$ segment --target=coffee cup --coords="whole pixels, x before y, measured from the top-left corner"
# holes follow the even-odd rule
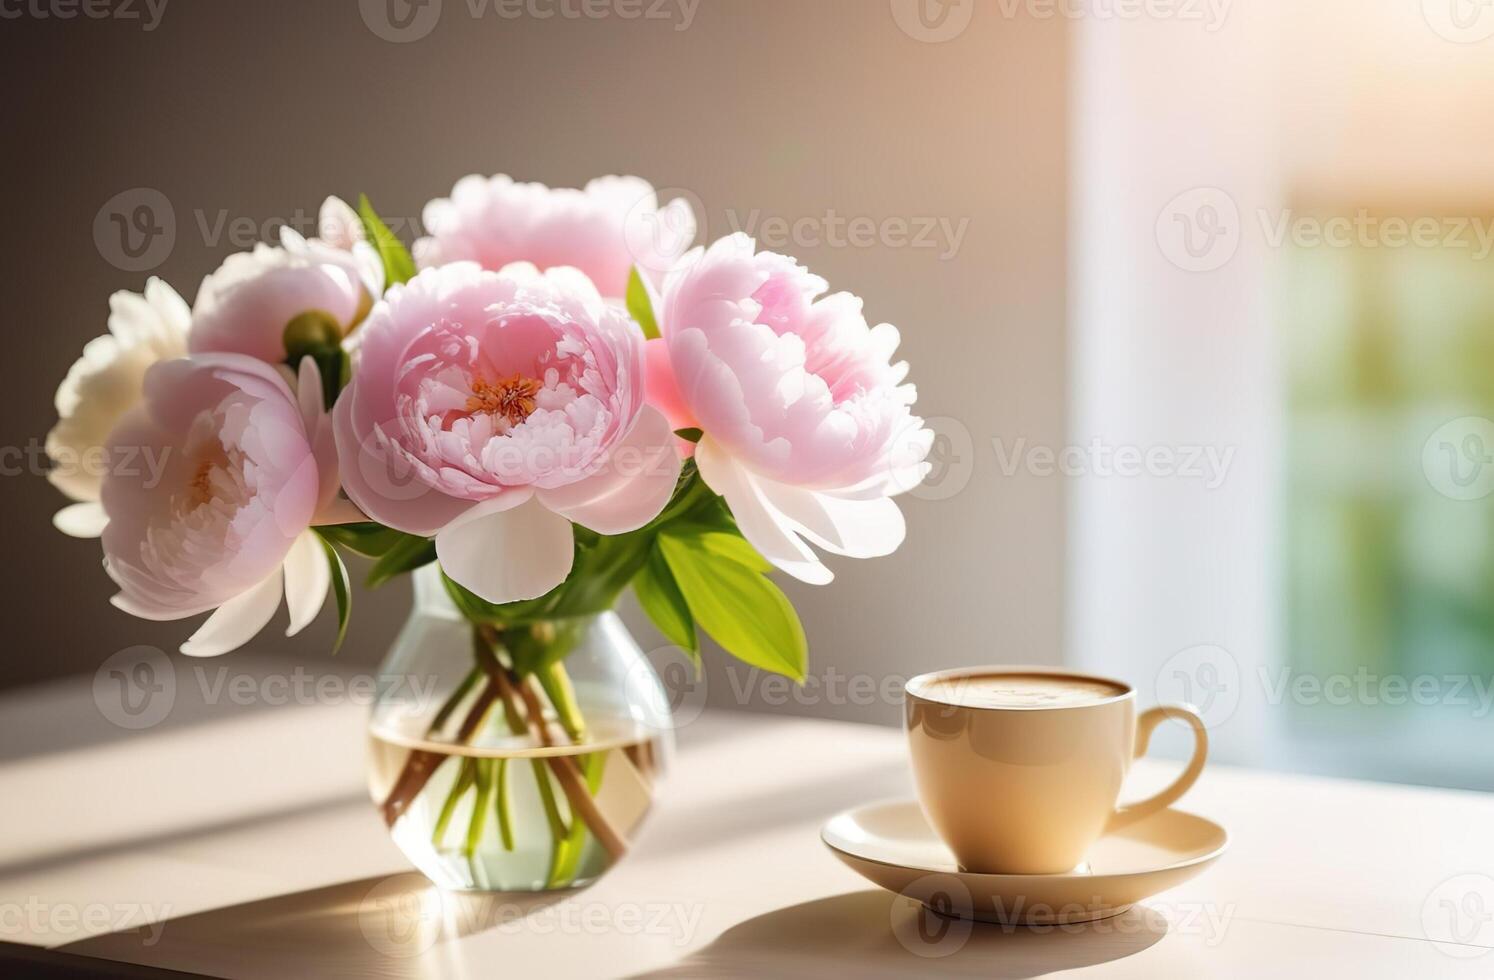
[[[1137,715],[1135,689],[1119,681],[1046,667],[984,667],[941,671],[917,676],[906,684],[905,716],[913,773],[921,806],[930,823],[965,871],[995,874],[1056,874],[1075,870],[1099,836],[1171,805],[1191,787],[1202,771],[1208,747],[1207,731],[1195,708],[1185,705],[1158,706]],[[1163,791],[1137,802],[1118,805],[1120,791],[1133,759],[1144,754],[1154,729],[1168,718],[1184,721],[1194,730],[1194,752],[1184,772]]]

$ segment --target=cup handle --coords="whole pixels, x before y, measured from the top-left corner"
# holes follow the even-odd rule
[[[1153,796],[1118,808],[1109,821],[1109,829],[1127,825],[1174,803],[1190,789],[1202,772],[1208,749],[1208,733],[1203,721],[1197,711],[1191,705],[1166,705],[1154,707],[1141,714],[1138,718],[1134,757],[1138,758],[1146,754],[1152,733],[1165,720],[1174,719],[1183,721],[1191,726],[1194,736],[1194,751],[1187,767],[1172,784]]]

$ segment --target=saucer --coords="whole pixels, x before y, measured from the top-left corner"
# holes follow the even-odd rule
[[[1048,875],[1006,875],[973,873],[960,870],[954,857],[928,824],[916,800],[900,800],[863,805],[835,816],[821,829],[821,838],[840,860],[875,884],[915,899],[939,914],[1006,924],[1043,925],[1085,922],[1120,914],[1139,901],[1191,879],[1215,861],[1228,846],[1228,835],[1220,825],[1199,816],[1168,807],[1103,836],[1089,850],[1086,861],[1071,872]]]

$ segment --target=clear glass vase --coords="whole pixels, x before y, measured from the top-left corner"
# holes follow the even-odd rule
[[[673,747],[667,698],[656,673],[615,613],[495,627],[466,620],[450,599],[434,564],[414,572],[415,604],[381,669],[381,693],[370,718],[369,787],[399,849],[434,883],[449,890],[544,891],[584,886],[601,876],[625,854],[649,812]]]

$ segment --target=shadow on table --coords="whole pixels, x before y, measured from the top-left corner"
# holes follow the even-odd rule
[[[445,949],[447,941],[513,922],[577,893],[573,890],[542,895],[514,894],[467,895],[440,891],[419,873],[404,873],[349,882],[166,920],[146,927],[93,937],[62,947],[65,952],[216,976],[294,978],[303,976],[420,978],[458,975],[458,965]]]
[[[1039,930],[946,919],[926,913],[922,906],[885,891],[871,890],[844,894],[771,912],[730,928],[709,945],[672,967],[633,978],[780,976],[835,974],[858,977],[904,977],[936,972],[941,975],[1024,978],[1097,965],[1142,952],[1166,935],[1166,922],[1135,909],[1106,920]]]

